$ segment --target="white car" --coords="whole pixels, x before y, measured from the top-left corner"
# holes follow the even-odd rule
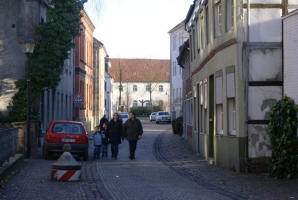
[[[161,112],[157,112],[155,119],[157,124],[162,122],[171,123],[171,118],[169,113],[165,111],[159,111]]]
[[[120,119],[121,119],[123,124],[128,120],[129,116],[127,112],[121,112],[120,114],[119,112]]]

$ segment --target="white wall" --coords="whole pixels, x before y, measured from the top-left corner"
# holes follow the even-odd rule
[[[298,12],[296,12],[296,14],[284,19],[284,95],[290,97],[294,99],[297,104],[298,102],[298,93],[297,89],[298,83],[298,34]]]
[[[123,87],[123,90],[121,94],[121,101],[126,103],[127,97],[128,96],[129,107],[133,107],[133,102],[134,100],[138,102],[138,106],[142,106],[141,105],[140,101],[144,100],[145,101],[149,101],[150,99],[150,94],[146,89],[146,85],[149,83],[137,82],[130,82],[128,83],[124,82],[122,83]],[[166,83],[152,83],[152,101],[153,105],[158,105],[158,101],[162,100],[164,105],[169,105],[167,106],[166,106],[165,110],[169,111],[170,91],[170,83],[164,82]],[[117,108],[119,104],[119,88],[120,84],[119,82],[115,82],[112,86],[113,96],[112,103],[113,108]],[[137,87],[137,91],[133,92],[133,86],[136,85]],[[159,86],[163,86],[163,90],[161,93],[159,90]],[[145,103],[144,106],[146,105]]]
[[[179,48],[188,38],[188,33],[184,30],[184,26],[183,23],[180,27],[170,32],[170,50],[171,72],[171,113],[175,113],[174,117],[178,117],[183,114],[182,113],[182,96],[183,92],[182,77],[182,68],[178,65],[177,60],[178,55],[179,57]]]

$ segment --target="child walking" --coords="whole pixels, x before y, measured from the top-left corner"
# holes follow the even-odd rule
[[[93,135],[94,151],[94,159],[100,159],[100,157],[103,141],[103,137],[104,137],[102,132],[99,129],[99,127],[96,127],[96,131]]]

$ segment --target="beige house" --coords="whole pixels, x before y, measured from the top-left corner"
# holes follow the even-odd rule
[[[100,120],[103,116],[105,113],[105,75],[106,67],[107,63],[106,62],[108,55],[107,51],[103,43],[102,43],[95,38],[93,38],[93,52],[94,68],[93,72],[94,72],[93,76],[94,84],[93,82],[94,88],[94,96],[93,94],[94,100],[94,106],[93,111],[94,119],[94,123],[93,123],[95,126],[99,124]]]
[[[282,96],[283,78],[282,73],[282,16],[288,12],[288,8],[297,7],[296,1],[287,1],[277,0],[273,1],[261,0],[195,0],[189,11],[185,21],[190,41],[190,68],[192,80],[193,108],[193,130],[191,146],[212,163],[238,171],[244,171],[254,167],[256,163],[261,163],[271,156],[270,141],[267,130],[270,109]]]

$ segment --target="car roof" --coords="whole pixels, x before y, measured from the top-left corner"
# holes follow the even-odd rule
[[[83,123],[79,121],[64,120],[54,120],[50,123],[66,123],[79,124],[83,125]]]

